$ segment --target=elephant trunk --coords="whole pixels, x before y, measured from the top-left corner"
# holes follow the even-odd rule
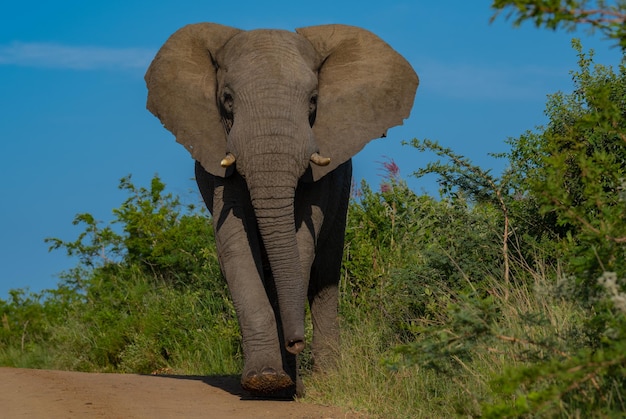
[[[302,267],[296,239],[294,208],[295,191],[298,179],[292,170],[288,169],[290,157],[281,158],[274,155],[257,155],[256,169],[247,179],[248,186],[261,238],[265,247],[276,289],[285,347],[290,353],[299,354],[304,348],[304,322],[306,295],[306,285],[302,276]],[[267,170],[259,170],[258,167],[272,167]]]

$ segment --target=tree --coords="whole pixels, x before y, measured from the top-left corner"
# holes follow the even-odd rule
[[[120,207],[113,210],[114,220],[103,228],[91,213],[80,213],[75,218],[72,224],[84,226],[84,230],[75,241],[66,241],[56,238],[45,239],[51,245],[50,250],[64,249],[68,255],[79,258],[79,265],[71,271],[62,276],[67,280],[79,281],[92,274],[98,274],[110,269],[126,269],[132,265],[158,279],[176,285],[201,285],[197,282],[205,281],[207,271],[210,277],[221,278],[216,254],[212,244],[213,230],[203,208],[198,209],[193,205],[183,205],[178,197],[165,192],[165,186],[156,175],[152,180],[149,188],[134,186],[129,175],[121,179],[119,188],[128,192],[129,196]]]
[[[626,63],[617,69],[593,63],[593,52],[584,53],[578,40],[572,43],[578,54],[578,70],[572,72],[573,92],[551,94],[546,107],[547,125],[508,141],[512,150],[499,156],[509,159],[509,168],[497,179],[450,150],[428,140],[413,140],[411,144],[421,151],[433,152],[447,161],[430,163],[414,175],[437,173],[444,196],[467,196],[473,204],[469,209],[490,205],[501,210],[505,220],[511,220],[511,236],[505,238],[517,252],[511,252],[513,280],[503,282],[512,295],[533,297],[518,300],[513,316],[522,327],[509,335],[502,332],[509,307],[496,298],[497,293],[461,293],[450,301],[439,322],[419,329],[414,341],[396,348],[406,361],[453,376],[489,351],[502,351],[521,363],[508,365],[493,383],[493,399],[486,398],[482,405],[484,417],[564,416],[578,411],[590,416],[617,416],[624,411],[623,391],[626,376]],[[549,333],[529,334],[552,316],[546,307],[566,308],[568,304],[582,314],[581,318]],[[518,309],[539,295],[532,294],[538,278],[547,278],[547,294],[557,298],[526,311]],[[556,261],[559,267],[545,277],[546,265],[540,265],[546,259]],[[521,352],[501,347],[502,341],[524,346]],[[451,232],[454,242],[464,242],[459,232]],[[532,263],[538,254],[540,264]],[[476,283],[477,292],[485,288]],[[502,246],[506,256],[509,248]]]
[[[556,223],[563,228],[568,238],[570,253],[570,268],[572,273],[577,274],[584,284],[583,289],[590,292],[597,279],[604,271],[616,271],[620,277],[626,275],[624,252],[626,241],[625,193],[626,183],[626,69],[623,64],[616,73],[612,68],[593,63],[593,53],[585,54],[579,42],[575,40],[573,44],[579,55],[579,71],[573,72],[574,90],[569,94],[558,93],[550,96],[545,112],[550,120],[547,126],[538,132],[529,132],[511,143],[512,149],[510,156],[512,163],[526,161],[522,167],[525,171],[521,177],[525,178],[518,193],[536,199],[544,212],[554,214]]]
[[[53,250],[64,250],[68,255],[78,259],[78,265],[61,275],[62,282],[59,291],[46,297],[32,296],[26,298],[18,292],[12,293],[12,301],[5,305],[0,299],[0,317],[7,326],[0,329],[0,362],[3,346],[18,347],[35,340],[32,336],[41,329],[47,333],[35,341],[48,352],[54,351],[54,367],[91,371],[114,371],[148,373],[170,368],[197,372],[231,373],[239,370],[239,335],[234,309],[229,299],[226,284],[221,275],[214,245],[212,225],[205,211],[193,205],[184,205],[178,197],[166,191],[164,183],[155,175],[148,187],[136,187],[128,176],[121,179],[119,187],[129,195],[118,208],[113,209],[113,220],[103,225],[90,213],[81,213],[75,217],[74,224],[84,229],[75,240],[47,239]],[[49,319],[52,309],[60,313]]]
[[[518,26],[524,21],[530,20],[538,27],[544,27],[555,30],[561,28],[571,31],[575,30],[579,25],[588,25],[592,31],[597,30],[611,39],[617,40],[622,49],[626,49],[626,1],[620,0],[613,2],[602,0],[494,0],[491,7],[496,10],[491,19],[492,21],[499,16],[502,11],[507,10],[506,18],[514,17],[514,25]]]

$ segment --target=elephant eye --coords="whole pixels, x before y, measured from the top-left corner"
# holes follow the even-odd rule
[[[317,93],[315,93],[311,95],[309,105],[309,109],[310,113],[313,113],[316,109],[317,105],[318,97]]]
[[[309,102],[309,125],[312,127],[315,121],[316,117],[317,104],[318,100],[318,96],[317,91],[315,91],[311,94]]]
[[[222,94],[221,101],[223,108],[227,115],[232,115],[233,111],[233,98],[232,94],[228,91],[224,91]]]

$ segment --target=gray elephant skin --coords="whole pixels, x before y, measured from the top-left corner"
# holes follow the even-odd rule
[[[212,216],[219,260],[233,300],[241,329],[244,360],[241,382],[245,391],[269,395],[302,393],[303,388],[298,375],[296,357],[305,347],[305,305],[308,299],[313,326],[312,353],[316,369],[332,368],[336,363],[339,340],[338,313],[338,287],[352,174],[351,157],[369,141],[382,136],[409,116],[419,79],[408,62],[375,34],[360,28],[335,24],[301,28],[293,32],[281,30],[243,30],[212,23],[186,25],[171,36],[160,49],[145,75],[148,91],[147,107],[195,158],[196,179],[202,196]]]

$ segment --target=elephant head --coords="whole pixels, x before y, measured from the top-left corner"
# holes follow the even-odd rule
[[[286,347],[293,354],[303,349],[305,286],[297,248],[294,218],[294,196],[299,180],[315,182],[348,160],[371,140],[385,135],[387,129],[400,124],[409,115],[418,83],[418,77],[406,60],[374,34],[359,28],[341,25],[327,25],[302,28],[293,32],[278,30],[260,30],[246,31],[211,23],[187,25],[174,33],[158,52],[145,77],[149,92],[147,107],[211,175],[224,177],[236,170],[245,179],[276,285]]]

